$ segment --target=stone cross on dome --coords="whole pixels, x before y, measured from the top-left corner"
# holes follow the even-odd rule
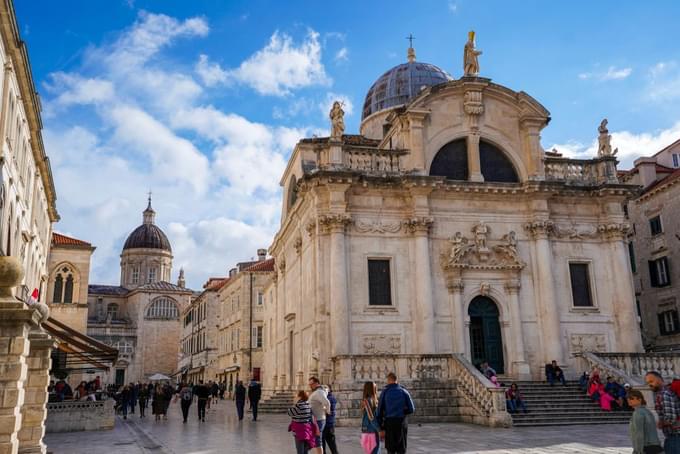
[[[411,32],[405,39],[409,40],[409,47],[407,53],[407,58],[409,63],[415,62],[416,58],[415,49],[414,51],[413,44],[413,40],[416,39]]]
[[[143,215],[143,223],[146,224],[154,224],[155,220],[155,212],[152,207],[151,202],[151,197],[152,193],[150,190],[148,193],[148,205],[146,209],[144,210]]]

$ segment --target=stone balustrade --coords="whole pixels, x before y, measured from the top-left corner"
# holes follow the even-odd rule
[[[647,371],[657,371],[666,379],[680,378],[680,354],[669,352],[660,352],[656,353],[598,353],[592,354],[600,360],[612,367],[623,372],[627,376],[641,384],[644,383],[644,376]]]
[[[594,185],[610,183],[618,183],[618,179],[616,171],[616,159],[613,157],[604,157],[590,160],[572,159],[557,157],[546,157],[544,163],[546,181],[564,182],[573,185]]]
[[[344,164],[350,170],[356,170],[369,173],[385,174],[388,173],[396,173],[401,170],[400,163],[401,152],[365,149],[350,149],[344,151]]]
[[[47,410],[46,431],[51,433],[56,432],[66,432],[96,430],[109,430],[114,428],[115,420],[114,399],[99,401],[67,401],[47,404]]]

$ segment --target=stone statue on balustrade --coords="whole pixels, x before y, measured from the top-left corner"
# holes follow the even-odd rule
[[[614,156],[618,153],[618,148],[612,151],[611,142],[611,137],[607,127],[608,121],[605,117],[598,128],[599,135],[598,140],[598,157],[607,157]]]
[[[475,49],[475,31],[470,31],[468,35],[468,40],[464,48],[464,76],[469,77],[478,77],[480,70],[479,65],[478,56],[482,54],[482,51]]]
[[[341,104],[339,101],[335,101],[329,114],[331,122],[331,140],[341,140],[345,129],[344,116],[344,112]]]

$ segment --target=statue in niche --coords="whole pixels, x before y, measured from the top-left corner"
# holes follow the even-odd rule
[[[488,227],[483,221],[473,227],[472,231],[475,236],[475,244],[478,251],[488,251],[487,244],[487,236],[489,232]]]
[[[612,151],[611,144],[611,136],[608,131],[607,125],[609,120],[603,119],[598,128],[599,135],[598,140],[598,157],[604,157],[613,156],[617,154],[618,148]]]
[[[475,47],[475,31],[470,31],[468,35],[468,40],[464,48],[464,76],[469,77],[475,77],[479,75],[479,67],[478,56],[482,54],[482,51],[477,50]]]
[[[341,139],[345,129],[344,118],[344,112],[341,105],[340,101],[335,101],[329,114],[331,122],[331,139],[335,140],[339,140]]]

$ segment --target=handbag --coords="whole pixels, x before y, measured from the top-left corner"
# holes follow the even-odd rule
[[[644,454],[659,454],[664,452],[663,448],[659,445],[647,445],[649,446],[644,446],[643,451]]]

